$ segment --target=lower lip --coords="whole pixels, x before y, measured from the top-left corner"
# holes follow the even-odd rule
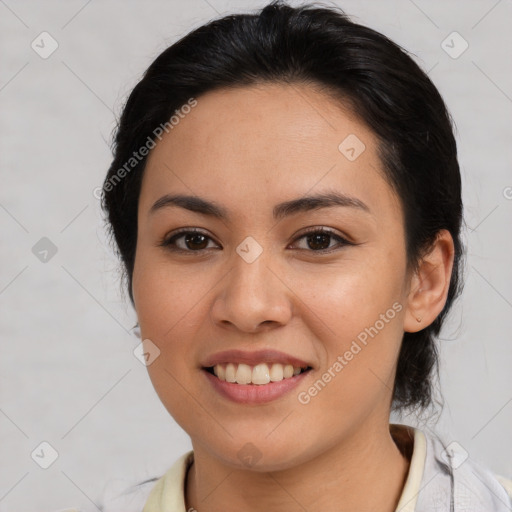
[[[218,378],[214,375],[203,369],[203,372],[216,391],[223,396],[235,402],[245,404],[260,404],[269,402],[278,399],[298,386],[301,381],[309,374],[311,369],[298,375],[276,382],[272,382],[262,385],[249,384],[245,385],[223,381]]]

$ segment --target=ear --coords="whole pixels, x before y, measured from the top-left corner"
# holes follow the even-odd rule
[[[416,332],[425,328],[432,323],[442,310],[446,302],[454,259],[454,245],[452,237],[448,230],[440,230],[432,247],[422,258],[418,265],[418,269],[411,275],[404,325],[404,332]]]

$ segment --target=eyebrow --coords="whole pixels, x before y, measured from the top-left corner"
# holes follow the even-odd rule
[[[298,213],[333,207],[349,207],[358,209],[367,213],[371,214],[369,207],[359,199],[339,192],[326,192],[313,195],[306,196],[280,203],[273,208],[273,215],[274,219],[279,220]],[[228,210],[214,201],[207,200],[197,196],[177,194],[166,194],[160,198],[153,204],[148,213],[151,214],[168,207],[180,207],[197,213],[227,221],[230,217]]]

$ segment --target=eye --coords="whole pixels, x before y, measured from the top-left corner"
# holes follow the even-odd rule
[[[324,253],[329,253],[347,245],[355,245],[354,243],[350,242],[343,237],[330,230],[323,228],[312,228],[294,240],[306,239],[306,248],[301,248],[301,250],[311,250],[311,252]],[[329,246],[333,239],[338,242],[338,247],[334,246],[334,248]]]
[[[213,241],[209,236],[200,230],[188,228],[184,228],[179,230],[169,237],[163,239],[157,244],[169,250],[187,253],[199,253],[213,247],[208,247],[209,241]],[[299,250],[310,250],[310,252],[323,253],[329,253],[347,245],[356,245],[343,237],[330,230],[323,228],[310,228],[308,231],[295,239],[294,243],[302,239],[306,239],[306,247]],[[330,246],[333,239],[338,242],[334,247]]]
[[[210,237],[201,231],[196,229],[183,228],[171,236],[164,239],[157,245],[159,245],[171,250],[182,252],[200,252],[210,248],[208,246],[208,240],[213,241]],[[181,242],[177,242],[181,240]]]

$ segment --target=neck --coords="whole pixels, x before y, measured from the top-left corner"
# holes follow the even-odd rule
[[[188,511],[191,507],[198,512],[223,512],[231,510],[243,510],[249,512],[264,510],[277,510],[289,512],[301,509],[311,512],[334,510],[341,512],[355,511],[394,512],[406,480],[410,461],[402,455],[390,434],[389,425],[385,424],[377,428],[359,429],[336,445],[304,463],[284,470],[264,472],[258,472],[245,469],[234,469],[221,463],[199,447],[194,446],[194,462],[188,473],[185,496]]]

